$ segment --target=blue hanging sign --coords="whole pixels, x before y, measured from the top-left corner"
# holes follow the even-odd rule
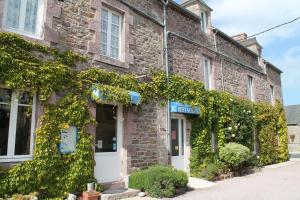
[[[177,102],[170,102],[170,112],[173,113],[181,113],[185,114],[200,115],[200,109],[197,107],[195,107],[188,105]]]
[[[131,104],[135,105],[139,105],[141,100],[141,96],[138,92],[132,91],[128,91],[128,92],[130,96],[130,100]],[[105,94],[104,92],[95,87],[92,92],[92,94],[93,98],[100,99],[100,100],[104,100],[106,99]]]

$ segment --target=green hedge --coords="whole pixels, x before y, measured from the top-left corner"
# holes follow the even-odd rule
[[[174,196],[176,188],[186,187],[188,180],[187,174],[185,172],[174,169],[169,167],[161,166],[154,166],[147,169],[131,174],[129,178],[129,187],[135,189],[144,190],[149,193],[150,196],[159,198],[164,197],[170,197]]]

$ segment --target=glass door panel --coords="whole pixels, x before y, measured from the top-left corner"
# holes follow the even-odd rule
[[[96,114],[97,126],[96,130],[95,151],[96,153],[107,152],[117,152],[117,113],[118,109],[117,106],[109,105],[102,105],[98,104],[97,107]]]

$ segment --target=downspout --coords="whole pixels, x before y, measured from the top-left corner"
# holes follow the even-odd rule
[[[222,91],[225,91],[224,83],[224,79],[223,64],[223,60],[221,56],[220,58],[220,62],[221,78],[221,83]],[[214,41],[215,51],[218,52],[218,50],[216,36],[218,32],[218,30],[215,30],[214,35],[213,33]]]
[[[168,49],[168,37],[169,33],[168,32],[167,21],[168,17],[167,8],[169,1],[167,0],[161,0],[163,4],[163,18],[164,34],[163,32],[164,37],[163,42],[164,55],[165,63],[165,70],[167,81],[167,87],[169,84],[169,68]],[[170,153],[171,148],[170,145],[170,128],[171,130],[170,123],[171,119],[170,112],[170,101],[168,97],[167,101],[166,114],[166,140],[167,144],[166,144],[168,152]]]

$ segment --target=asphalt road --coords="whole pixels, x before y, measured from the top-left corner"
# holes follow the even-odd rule
[[[208,189],[196,190],[192,191],[180,196],[172,199],[185,200],[252,200],[300,200],[300,162],[291,162],[290,162],[265,168],[260,172],[250,175],[226,180],[217,182],[217,185],[213,187]]]

